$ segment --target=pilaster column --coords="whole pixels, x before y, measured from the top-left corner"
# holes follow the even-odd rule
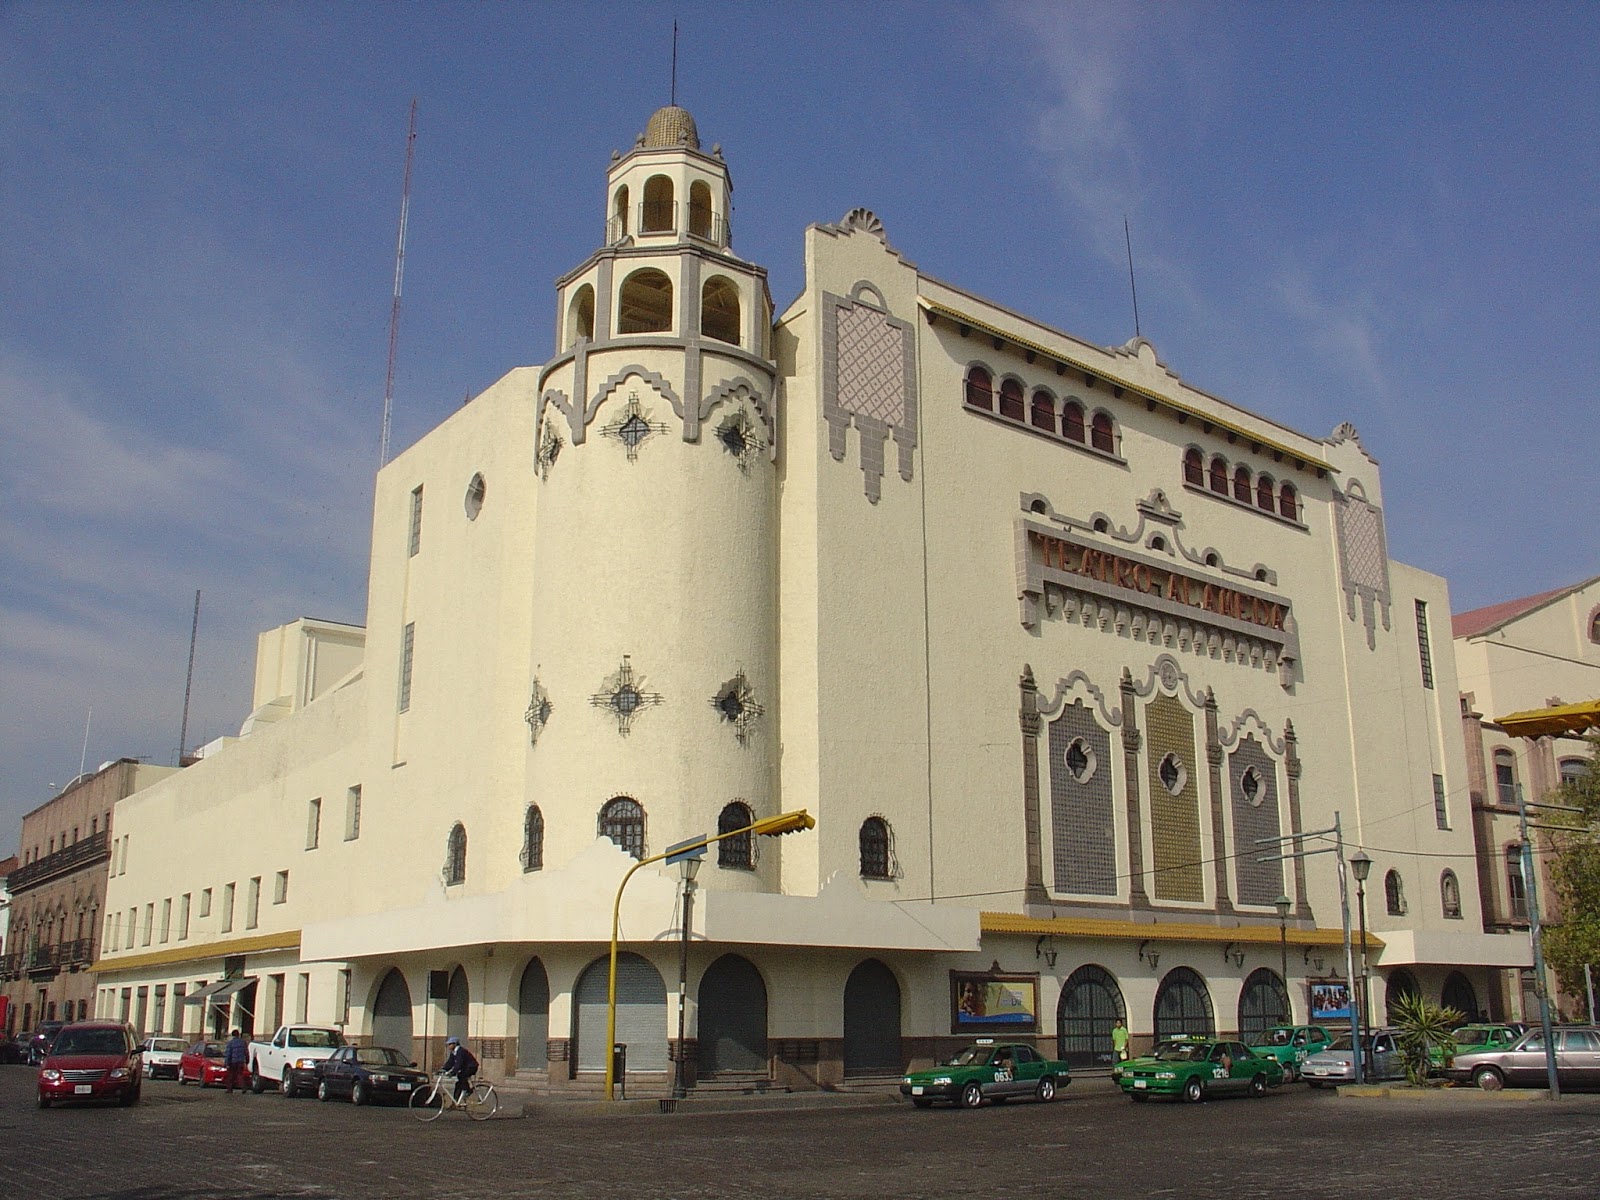
[[[1143,859],[1140,775],[1139,759],[1143,738],[1138,728],[1133,680],[1128,669],[1124,668],[1119,685],[1121,704],[1121,728],[1125,775],[1126,807],[1128,831],[1128,866],[1130,878],[1129,903],[1132,908],[1150,908],[1150,903],[1145,882],[1145,871]]]
[[[1044,886],[1042,870],[1042,823],[1039,780],[1038,743],[1041,723],[1038,711],[1037,685],[1030,665],[1025,664],[1019,683],[1020,698],[1019,719],[1022,735],[1023,788],[1025,811],[1026,873],[1024,899],[1025,905],[1049,905],[1049,895]]]
[[[1298,755],[1297,738],[1291,721],[1286,721],[1284,736],[1286,750],[1285,765],[1291,834],[1298,835],[1303,833],[1299,784],[1302,770],[1302,762]],[[1292,858],[1297,900],[1296,919],[1302,921],[1314,921],[1307,894],[1305,860],[1303,856],[1297,855]],[[1297,841],[1294,848],[1300,848]]]
[[[1208,767],[1212,832],[1212,852],[1216,893],[1216,912],[1231,913],[1235,911],[1230,896],[1228,881],[1228,867],[1231,860],[1227,857],[1224,824],[1223,750],[1219,738],[1218,706],[1212,690],[1208,688],[1204,705],[1205,736],[1206,740],[1205,750]]]

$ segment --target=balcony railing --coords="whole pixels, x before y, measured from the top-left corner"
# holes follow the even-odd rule
[[[723,250],[731,244],[731,225],[726,218],[712,215],[700,209],[691,209],[687,234]],[[678,233],[678,216],[676,202],[660,201],[645,203],[637,216],[642,225],[635,232],[641,236]],[[609,246],[619,244],[629,233],[629,217],[613,216],[607,220],[605,230],[605,244]]]
[[[101,831],[11,872],[8,878],[8,887],[13,896],[44,881],[75,870],[109,856],[109,833]]]

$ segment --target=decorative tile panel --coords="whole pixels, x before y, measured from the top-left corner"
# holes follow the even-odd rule
[[[1257,844],[1259,840],[1277,838],[1283,833],[1279,804],[1278,766],[1253,735],[1243,739],[1228,757],[1227,783],[1232,816],[1237,904],[1271,907],[1284,889],[1283,861],[1261,863],[1256,860],[1264,850]]]
[[[1202,846],[1198,781],[1201,771],[1197,757],[1193,714],[1176,698],[1159,693],[1144,706],[1148,733],[1148,767],[1147,786],[1150,802],[1153,898],[1196,903],[1204,902],[1204,854]]]
[[[1064,707],[1060,716],[1048,724],[1048,765],[1055,892],[1113,896],[1118,893],[1113,783],[1114,776],[1109,734],[1095,719],[1082,699]]]
[[[902,480],[911,481],[916,440],[917,398],[913,325],[892,316],[877,289],[864,281],[857,284],[849,298],[823,293],[822,332],[822,379],[824,416],[829,428],[829,450],[835,461],[844,461],[848,429],[853,425],[857,429],[867,499],[874,504],[880,499],[887,444],[891,436],[898,448],[898,466]]]
[[[1390,629],[1390,585],[1384,521],[1382,509],[1368,501],[1364,489],[1358,480],[1352,480],[1345,491],[1333,490],[1334,509],[1348,619],[1357,620],[1357,600],[1370,649],[1375,649],[1376,621],[1380,614],[1385,632]]]

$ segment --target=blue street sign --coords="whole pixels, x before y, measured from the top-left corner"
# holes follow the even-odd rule
[[[697,836],[675,844],[667,848],[665,863],[669,865],[689,859],[704,858],[707,848],[705,842],[706,834]]]

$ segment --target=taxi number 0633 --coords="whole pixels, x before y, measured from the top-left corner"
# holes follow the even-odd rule
[[[1012,1080],[1013,1074],[1009,1068],[1002,1068],[996,1070],[994,1077],[995,1082],[1008,1082]]]

